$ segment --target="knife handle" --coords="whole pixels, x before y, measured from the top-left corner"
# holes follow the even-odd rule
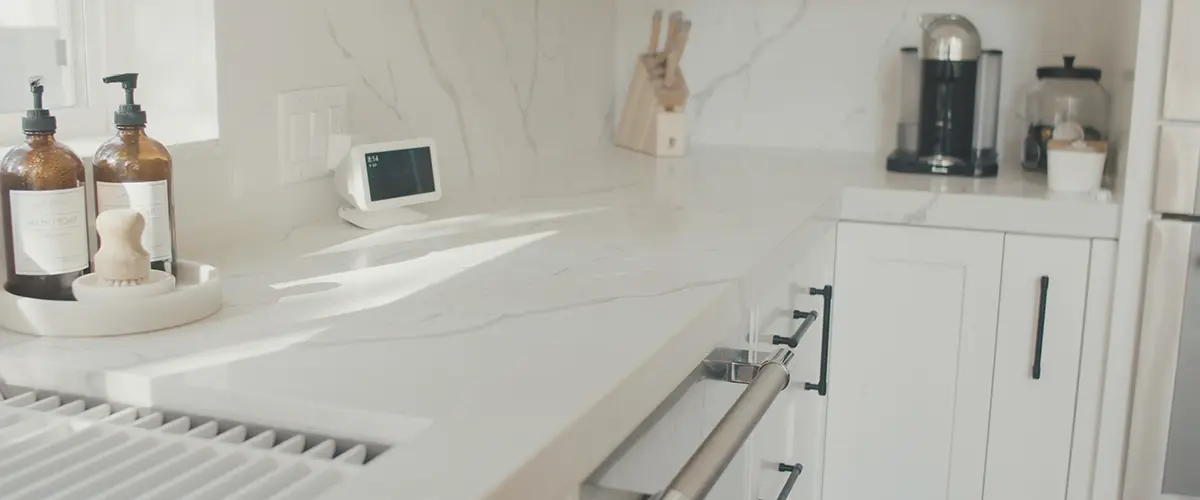
[[[659,52],[661,29],[663,14],[663,10],[657,10],[653,13],[652,20],[652,25],[650,43],[648,53],[653,54]]]
[[[678,66],[683,54],[683,51],[686,45],[690,30],[690,21],[681,23],[674,37],[668,40],[669,51],[666,58],[666,66],[663,80],[665,88],[670,88],[674,86],[677,78]]]
[[[683,21],[683,12],[676,10],[671,13],[669,18],[667,30],[665,51],[669,52],[672,48],[672,44]]]
[[[675,46],[674,49],[679,55],[679,59],[681,60],[684,54],[687,43],[690,35],[690,31],[693,23],[689,20],[684,22],[683,22],[676,36]]]

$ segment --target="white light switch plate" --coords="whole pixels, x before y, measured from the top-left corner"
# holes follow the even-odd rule
[[[293,183],[328,175],[328,157],[330,134],[346,134],[348,115],[348,99],[346,86],[299,90],[280,93],[277,98],[278,153],[282,183]]]

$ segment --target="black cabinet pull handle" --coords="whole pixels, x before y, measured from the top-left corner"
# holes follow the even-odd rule
[[[1040,277],[1040,295],[1036,334],[1034,358],[1032,368],[1032,378],[1035,380],[1040,380],[1042,367],[1042,355],[1043,351],[1045,322],[1050,278],[1047,276]]]
[[[792,313],[793,319],[804,319],[792,336],[788,337],[780,336],[776,335],[772,337],[772,345],[786,345],[791,348],[796,348],[801,340],[819,316],[816,311],[809,311],[807,312],[796,310]]]
[[[787,500],[795,484],[803,470],[803,465],[799,464],[793,464],[779,463],[777,469],[780,472],[787,472],[789,474],[776,500]]]
[[[833,286],[827,285],[821,288],[810,288],[809,295],[821,295],[823,299],[822,332],[822,339],[820,363],[820,373],[818,383],[804,383],[805,390],[816,390],[820,396],[826,396],[828,387],[828,367],[829,349],[831,330],[831,312],[833,296]]]

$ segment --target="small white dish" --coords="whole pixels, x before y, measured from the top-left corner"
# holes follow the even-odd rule
[[[173,290],[176,282],[175,277],[163,271],[151,270],[149,276],[143,284],[134,286],[114,286],[102,285],[99,277],[95,272],[85,275],[75,280],[72,285],[72,290],[77,301],[88,302],[122,301],[165,294]]]

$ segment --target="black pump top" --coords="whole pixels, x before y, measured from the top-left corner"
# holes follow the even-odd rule
[[[120,83],[125,91],[125,103],[119,106],[118,110],[114,115],[114,123],[119,127],[144,127],[147,123],[146,114],[139,105],[134,102],[134,91],[137,87],[138,73],[124,73],[103,78],[103,83]]]
[[[29,79],[30,89],[33,95],[33,108],[27,111],[25,116],[22,120],[22,127],[24,132],[28,134],[35,134],[56,133],[56,119],[52,116],[48,110],[43,107],[43,96],[44,88],[41,83],[41,76],[34,76]]]
[[[1060,67],[1056,66],[1038,67],[1036,74],[1039,80],[1047,78],[1076,79],[1085,79],[1097,81],[1101,79],[1102,72],[1099,68],[1089,67],[1076,67],[1074,64],[1075,56],[1071,55],[1063,55],[1064,65]]]

